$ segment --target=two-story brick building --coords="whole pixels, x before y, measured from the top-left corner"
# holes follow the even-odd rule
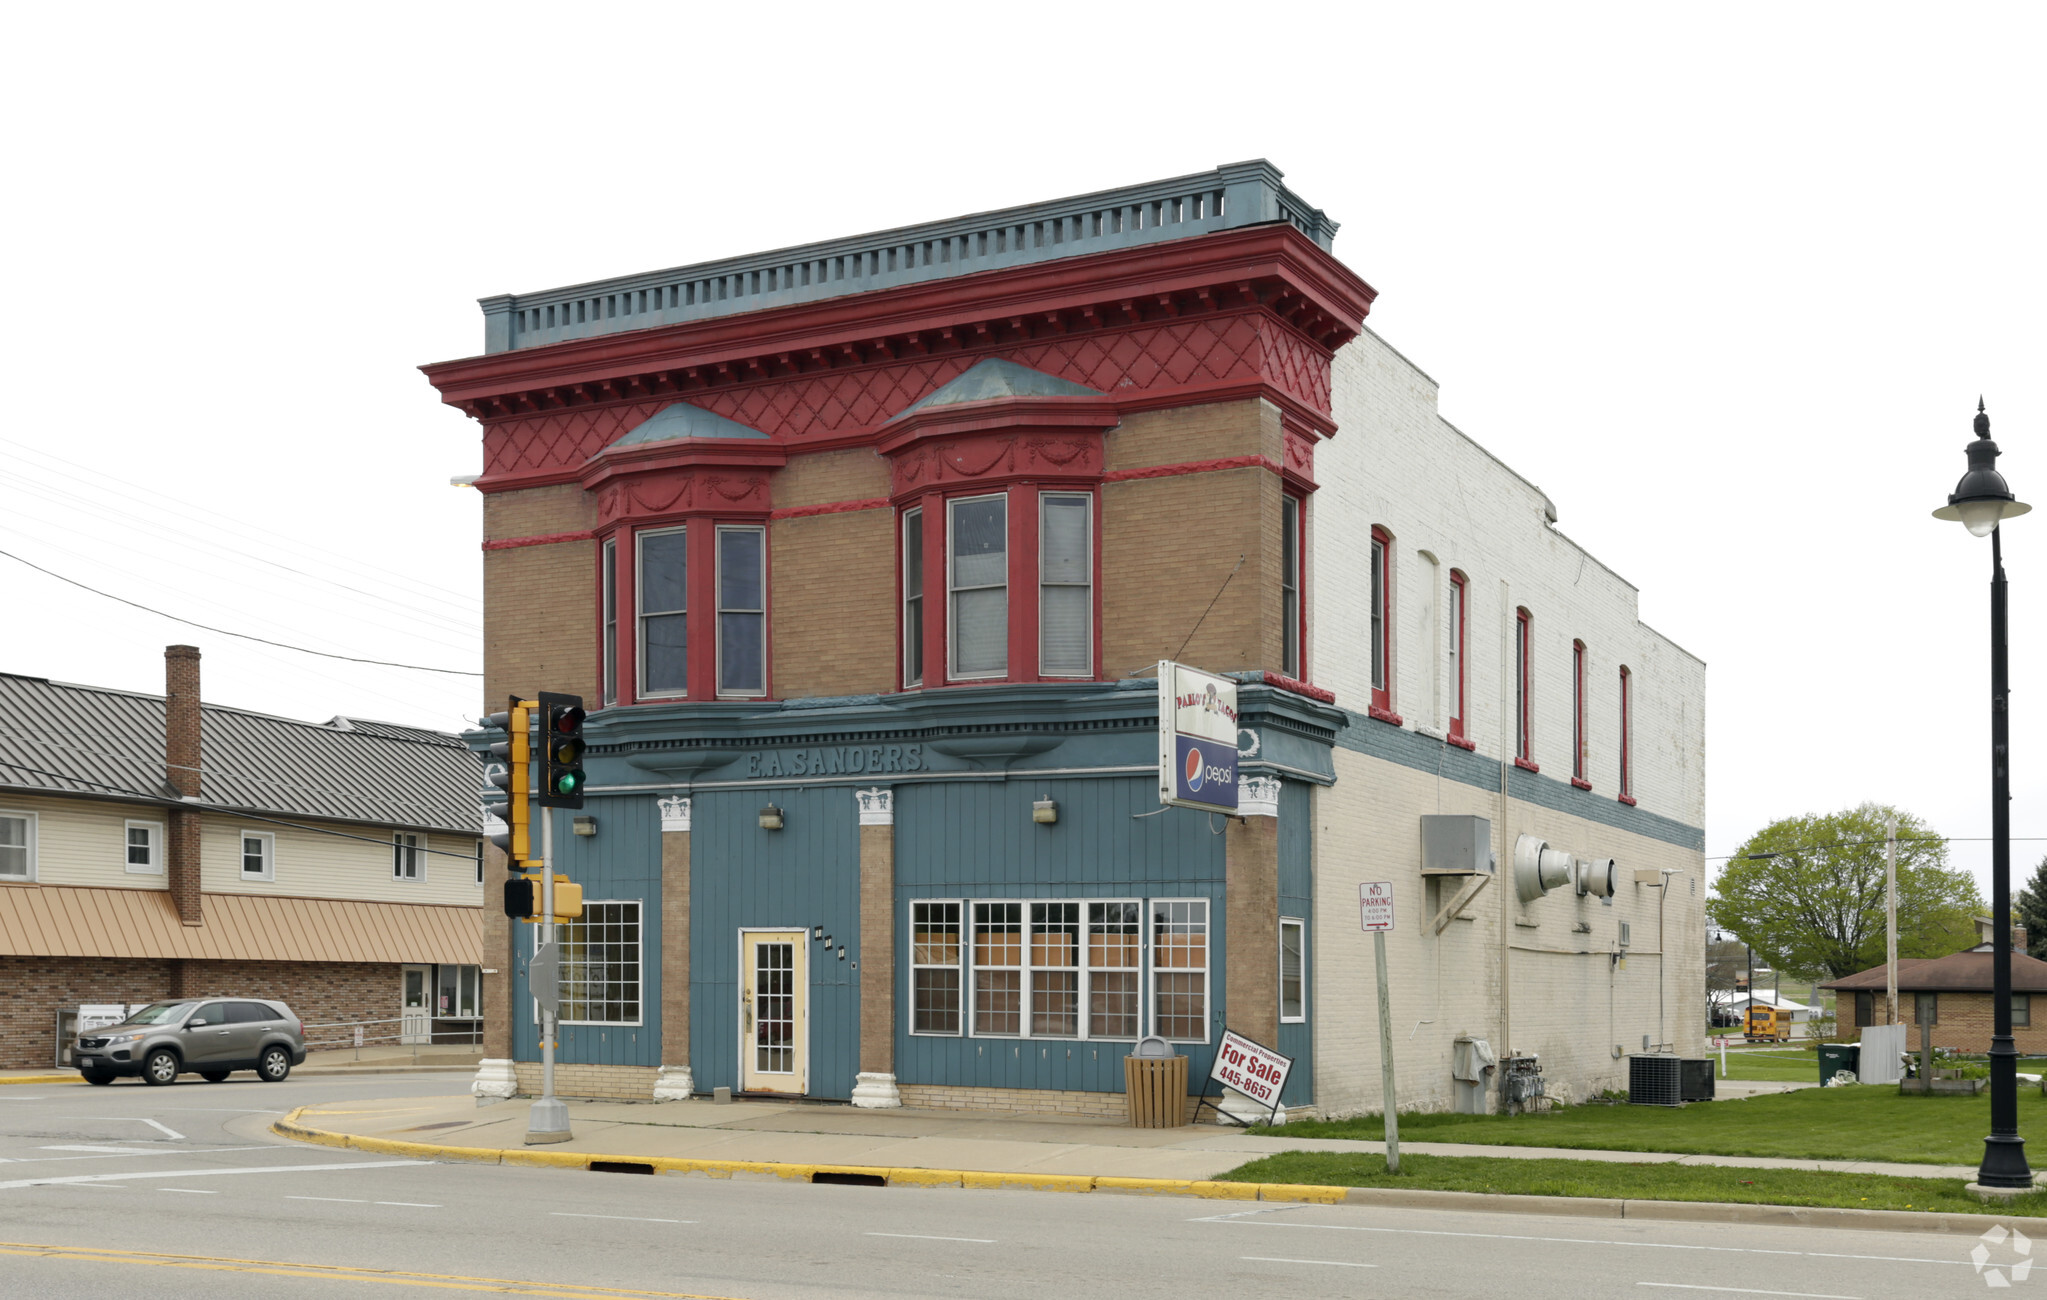
[[[558,867],[585,885],[586,917],[568,928],[560,1078],[567,1094],[679,1097],[715,1088],[892,1103],[1121,1113],[1122,1059],[1145,1033],[1172,1040],[1200,1080],[1224,1025],[1296,1057],[1286,1103],[1337,1114],[1380,1105],[1369,946],[1354,911],[1361,882],[1394,881],[1401,925],[1393,937],[1402,1105],[1447,1106],[1459,1037],[1545,1057],[1554,1093],[1606,1086],[1624,1076],[1621,1048],[1699,1042],[1703,666],[1637,621],[1634,589],[1557,532],[1547,498],[1436,416],[1433,382],[1363,328],[1375,291],[1330,253],[1336,226],[1259,161],[1151,184],[720,262],[485,301],[486,353],[424,369],[482,427],[488,700],[550,688],[590,698],[590,800],[578,835],[560,826]],[[1155,666],[1167,658],[1237,678],[1242,817],[1159,806]],[[534,931],[490,917],[486,959],[515,973],[488,990],[485,1092],[531,1086],[539,1043],[523,974]],[[1499,862],[1423,880],[1421,816],[1472,813]]]

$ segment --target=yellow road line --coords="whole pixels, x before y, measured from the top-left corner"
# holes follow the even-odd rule
[[[639,1290],[397,1270],[372,1269],[342,1265],[295,1264],[287,1262],[10,1242],[0,1242],[0,1254],[97,1263],[136,1265],[376,1283],[437,1289],[465,1290],[580,1300],[606,1300],[613,1297],[642,1297],[654,1300],[737,1300],[741,1298],[706,1294]]]

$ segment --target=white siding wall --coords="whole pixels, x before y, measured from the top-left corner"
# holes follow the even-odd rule
[[[130,820],[155,822],[167,831],[168,819],[165,810],[147,806],[24,795],[0,791],[0,809],[37,813],[37,883],[58,885],[153,889],[167,888],[167,877],[161,869],[155,874],[130,873],[126,868],[126,823]],[[158,843],[160,864],[163,847],[161,830]]]
[[[389,832],[341,823],[332,828],[352,835],[381,836],[381,842],[371,844],[220,814],[208,815],[202,835],[202,889],[213,892],[270,893],[278,895],[442,904],[480,905],[484,891],[476,885],[473,858],[475,839],[447,835],[422,836],[422,846],[464,855],[461,859],[421,853],[421,880],[394,879]],[[241,831],[275,833],[274,879],[266,882],[241,875]]]

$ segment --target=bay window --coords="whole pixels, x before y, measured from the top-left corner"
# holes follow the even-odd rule
[[[1092,676],[1092,497],[1086,494],[1048,493],[1040,495],[1039,615],[1041,676]]]
[[[717,529],[717,692],[721,695],[758,696],[766,694],[765,649],[765,530],[757,526],[722,526]]]
[[[639,693],[642,697],[686,695],[688,661],[686,528],[677,528],[638,532],[637,598]]]
[[[1007,499],[1000,494],[948,501],[948,639],[951,677],[956,679],[1001,677],[1008,671],[1008,590]]]

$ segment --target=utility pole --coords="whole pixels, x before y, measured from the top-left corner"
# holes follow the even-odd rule
[[[1888,1016],[1886,1024],[1899,1024],[1897,980],[1898,974],[1897,939],[1897,817],[1893,814],[1887,818],[1886,867],[1886,985]]]

